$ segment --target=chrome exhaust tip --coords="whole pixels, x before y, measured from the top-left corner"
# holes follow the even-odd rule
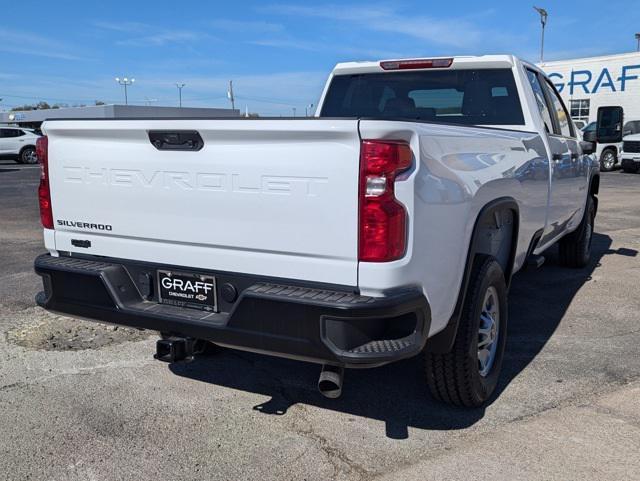
[[[337,398],[341,395],[344,373],[344,367],[340,366],[323,365],[318,382],[318,390],[325,397],[333,399]]]

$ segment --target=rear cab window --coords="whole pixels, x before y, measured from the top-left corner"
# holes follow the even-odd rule
[[[468,69],[405,71],[343,75],[336,75],[329,86],[321,112],[321,117],[364,117],[390,119],[420,120],[469,125],[525,125],[521,103],[512,70],[507,68],[495,69]]]

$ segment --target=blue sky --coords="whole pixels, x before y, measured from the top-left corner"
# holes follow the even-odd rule
[[[135,76],[136,84],[128,91],[131,104],[178,105],[176,82],[185,82],[183,106],[229,107],[225,84],[233,78],[238,107],[266,115],[290,115],[294,106],[300,114],[308,104],[316,102],[329,70],[339,61],[458,54],[515,53],[531,60],[538,60],[540,24],[531,2],[518,0],[478,1],[321,2],[213,1],[106,0],[102,1],[3,1],[0,33],[0,109],[41,100],[73,105],[101,100],[111,103],[123,103],[123,93],[114,76]],[[640,11],[636,0],[580,1],[534,0],[549,11],[545,48],[547,60],[633,51],[635,47],[634,33],[640,30]]]

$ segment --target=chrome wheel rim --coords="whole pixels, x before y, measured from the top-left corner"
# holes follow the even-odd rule
[[[478,363],[479,374],[484,377],[488,375],[493,365],[496,355],[498,343],[500,312],[498,294],[495,287],[490,286],[487,290],[484,296],[480,317],[480,322],[478,332],[478,345],[477,349]]]
[[[602,159],[603,167],[608,170],[612,168],[615,162],[615,158],[612,152],[608,151],[610,152],[606,152],[603,156],[603,161]]]
[[[25,153],[23,157],[26,163],[30,164],[34,164],[38,162],[38,159],[35,151],[34,150],[30,150]]]

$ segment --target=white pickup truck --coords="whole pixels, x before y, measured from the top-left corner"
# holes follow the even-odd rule
[[[426,359],[425,378],[434,397],[457,405],[478,406],[492,396],[500,372],[507,333],[507,293],[512,275],[529,262],[540,263],[542,251],[559,241],[561,261],[572,268],[588,264],[600,177],[593,143],[578,140],[570,117],[553,85],[537,66],[506,55],[345,63],[337,65],[327,81],[316,116],[309,119],[46,120],[37,151],[43,170],[39,194],[46,253],[36,259],[34,267],[45,283],[36,303],[53,312],[162,332],[155,357],[169,361],[189,359],[207,343],[320,363],[319,390],[328,397],[340,395],[344,368],[373,367],[423,353]]]

